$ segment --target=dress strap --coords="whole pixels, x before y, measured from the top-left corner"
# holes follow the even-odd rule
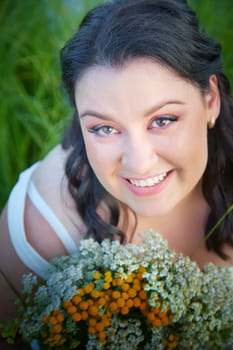
[[[48,261],[41,256],[29,243],[27,240],[24,227],[24,214],[25,204],[27,192],[28,182],[30,181],[31,175],[38,164],[36,163],[21,174],[18,181],[12,190],[8,202],[8,224],[10,237],[15,250],[17,254],[21,260],[27,267],[33,271],[42,278],[46,278],[46,271],[48,271],[50,265]]]
[[[43,217],[49,224],[52,228],[63,244],[67,251],[67,252],[71,254],[77,251],[77,247],[75,243],[68,232],[65,227],[61,222],[42,197],[35,186],[31,180],[28,189],[28,195],[30,199],[34,205]]]

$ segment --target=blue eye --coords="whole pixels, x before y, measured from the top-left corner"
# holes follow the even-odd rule
[[[103,126],[95,126],[91,128],[90,128],[87,130],[91,133],[93,133],[100,136],[107,136],[112,135],[117,133],[117,130],[114,128],[110,126],[106,125],[101,125]]]
[[[162,117],[158,117],[153,120],[151,124],[151,128],[164,128],[170,124],[172,122],[173,122],[177,121],[177,117],[173,116],[160,116]]]

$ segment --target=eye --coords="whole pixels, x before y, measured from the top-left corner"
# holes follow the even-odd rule
[[[89,132],[92,133],[93,133],[99,136],[107,136],[112,135],[118,133],[118,131],[114,128],[111,126],[106,125],[102,125],[100,126],[98,125],[88,129]]]
[[[154,119],[153,119],[151,124],[150,129],[156,128],[158,129],[167,127],[171,122],[173,122],[177,121],[177,117],[168,115],[169,116],[164,116],[158,117]]]

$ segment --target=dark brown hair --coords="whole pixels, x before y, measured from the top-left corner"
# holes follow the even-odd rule
[[[182,77],[195,84],[202,91],[206,91],[209,87],[209,79],[214,73],[218,79],[221,98],[221,111],[214,128],[208,131],[208,161],[203,180],[203,193],[211,209],[206,226],[206,233],[211,228],[233,202],[233,102],[230,92],[229,82],[222,71],[221,48],[219,44],[210,37],[200,28],[198,20],[195,14],[188,6],[185,0],[112,0],[90,11],[83,20],[78,30],[61,51],[61,63],[64,84],[75,110],[71,127],[66,131],[63,141],[63,148],[74,147],[67,161],[66,170],[70,185],[71,192],[77,204],[77,208],[87,227],[87,236],[92,235],[99,241],[107,237],[112,237],[116,234],[120,235],[123,242],[125,235],[116,228],[119,217],[119,210],[117,202],[100,184],[88,162],[78,117],[78,112],[75,108],[74,97],[75,84],[88,69],[96,65],[109,65],[113,67],[122,67],[127,60],[142,57],[147,57],[155,61],[172,68]],[[233,222],[232,215],[228,215],[222,224],[207,241],[207,247],[213,250],[225,259],[222,249],[224,243],[233,246]],[[102,201],[106,204],[110,212],[109,222],[105,222],[96,214],[96,209]]]

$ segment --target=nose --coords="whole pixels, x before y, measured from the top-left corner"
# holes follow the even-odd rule
[[[147,135],[143,136],[137,136],[129,138],[125,143],[124,149],[121,160],[122,164],[128,172],[133,175],[140,176],[145,176],[150,175],[154,165],[157,163],[159,157],[156,151],[155,143],[150,136]]]

